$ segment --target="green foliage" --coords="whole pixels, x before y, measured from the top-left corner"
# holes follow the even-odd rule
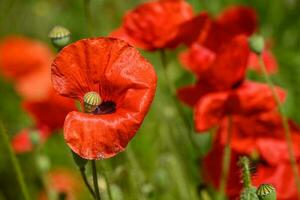
[[[195,152],[192,148],[182,122],[177,116],[163,76],[161,64],[158,55],[154,53],[142,52],[153,64],[159,76],[157,93],[152,107],[141,128],[129,145],[127,151],[109,160],[100,161],[108,168],[107,172],[113,187],[113,194],[117,200],[125,200],[144,199],[144,195],[151,200],[177,200],[184,199],[194,200],[199,199],[198,194],[195,188],[203,181],[199,174],[199,157],[204,157],[210,148],[212,137],[210,133],[195,136],[200,147]],[[278,59],[280,68],[279,73],[272,77],[275,83],[287,89],[288,93],[287,102],[284,106],[287,114],[300,123],[300,114],[296,108],[300,105],[300,31],[299,27],[300,23],[300,1],[222,0],[190,0],[196,11],[207,10],[215,15],[224,8],[233,4],[244,4],[252,6],[258,11],[261,35],[271,39],[275,54]],[[75,41],[82,38],[89,37],[88,28],[84,17],[83,0],[28,0],[24,1],[12,0],[0,0],[0,36],[2,37],[13,34],[18,34],[42,40],[51,46],[48,33],[54,25],[60,24],[71,31],[71,40]],[[144,0],[91,0],[92,17],[95,28],[95,36],[105,36],[120,25],[123,16],[127,11]],[[23,128],[32,126],[32,120],[22,109],[20,97],[17,96],[11,83],[0,78],[0,119],[4,122],[10,138]],[[76,170],[70,151],[63,139],[62,133],[52,135],[40,151],[47,156],[51,163],[51,169],[66,167],[72,170]],[[22,199],[13,169],[11,169],[11,162],[3,145],[3,140],[0,140],[0,199]],[[25,173],[26,183],[33,183],[28,185],[34,200],[42,188],[33,159],[32,153],[17,156]],[[167,52],[167,57],[170,61],[168,72],[177,87],[191,83],[195,80],[191,74],[183,70],[174,52]],[[254,188],[250,187],[243,190],[241,200],[257,199]],[[192,110],[187,107],[183,109],[191,122],[193,117]],[[84,191],[79,199],[85,200],[89,198],[88,192]],[[251,79],[264,80],[257,74],[251,74]],[[107,194],[104,188],[103,193],[105,198]],[[175,53],[182,52],[182,48]]]

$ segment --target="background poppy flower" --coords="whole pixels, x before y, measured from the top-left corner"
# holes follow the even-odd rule
[[[144,59],[137,50],[120,40],[111,38],[100,38],[84,39],[74,43],[64,48],[55,59],[52,65],[52,79],[54,87],[60,94],[68,97],[75,98],[82,101],[85,94],[92,91],[96,92],[102,97],[102,102],[93,113],[70,112],[66,118],[64,126],[64,134],[66,142],[73,151],[82,157],[88,159],[93,159],[108,158],[113,156],[124,149],[139,128],[149,108],[155,93],[157,77],[151,64]]]
[[[124,40],[135,46],[146,50],[153,51],[158,49],[167,48],[173,48],[177,46],[182,41],[173,41],[179,31],[179,26],[185,22],[193,17],[193,11],[191,6],[184,0],[158,0],[151,2],[142,4],[137,7],[133,10],[128,12],[124,17],[122,26],[110,35],[113,37],[116,37]]]
[[[29,101],[27,100],[23,101],[23,107],[29,114],[34,120],[36,125],[39,126],[43,126],[48,128],[51,132],[59,129],[63,128],[64,121],[66,116],[71,111],[77,110],[74,100],[58,95],[53,89],[50,94],[48,94],[47,98],[40,101]]]
[[[187,63],[186,67],[197,75],[197,80],[196,85],[188,86],[178,89],[177,94],[180,100],[187,104],[193,107],[202,96],[211,92],[226,90],[229,90],[239,85],[244,80],[245,76],[245,72],[247,64],[247,59],[249,52],[248,44],[246,36],[238,36],[231,41],[226,44],[218,54],[216,54],[211,51],[200,46],[196,46],[192,47],[195,52],[195,56],[199,55],[197,64],[186,62]],[[187,57],[183,56],[183,60]],[[199,50],[202,53],[198,54]]]
[[[238,88],[237,89],[218,92],[208,94],[201,98],[195,107],[195,112],[194,117],[196,130],[200,132],[205,131],[221,123],[222,119],[229,115],[235,116],[234,115],[248,116],[276,109],[276,103],[273,96],[271,91],[268,85],[264,84],[247,81]],[[282,100],[284,99],[284,91],[277,87],[277,91]]]
[[[14,82],[16,90],[21,96],[29,100],[40,100],[46,97],[48,93],[51,89],[50,72],[50,68],[53,56],[53,55],[49,48],[45,45],[40,42],[29,39],[24,37],[18,36],[13,36],[5,38],[1,41],[0,48],[0,69],[3,76],[10,80]]]
[[[82,186],[78,180],[78,178],[75,173],[69,170],[60,168],[54,170],[49,173],[47,179],[48,177],[49,186],[50,190],[55,192],[57,195],[61,195],[61,194],[65,195],[65,199],[68,200],[74,200],[76,199],[76,195],[74,194],[78,194],[80,190],[81,192]],[[38,200],[49,200],[45,192],[41,192],[39,195]]]
[[[34,146],[32,137],[39,137],[35,139],[39,140],[36,142],[42,143],[49,137],[50,133],[50,131],[46,128],[48,127],[41,127],[36,130],[26,129],[24,129],[22,130],[13,137],[11,143],[13,148],[16,153],[24,153],[32,151]],[[31,134],[37,134],[36,136],[32,136]]]

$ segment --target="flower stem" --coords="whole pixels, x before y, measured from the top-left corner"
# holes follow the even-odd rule
[[[15,155],[11,146],[9,138],[6,132],[2,123],[1,121],[0,123],[0,131],[2,139],[3,142],[6,149],[7,149],[8,155],[10,157],[15,173],[16,174],[18,183],[21,189],[21,190],[24,200],[30,200],[31,198],[29,196],[28,190],[25,183],[23,174],[20,167],[19,163]]]
[[[169,90],[174,104],[176,108],[177,112],[181,118],[185,126],[188,131],[188,136],[191,143],[195,150],[198,149],[199,149],[198,146],[194,140],[193,137],[192,125],[191,124],[187,118],[185,113],[183,109],[180,104],[178,104],[175,100],[176,98],[175,89],[171,81],[167,72],[168,63],[165,51],[163,49],[160,51],[160,55],[163,69],[165,79],[167,84],[168,90]]]
[[[226,188],[229,171],[231,155],[231,149],[230,145],[232,134],[232,116],[229,115],[228,118],[228,125],[226,143],[224,149],[222,165],[221,177],[220,182],[220,186],[219,188],[221,200],[225,195],[225,190]]]
[[[287,143],[290,162],[294,175],[297,189],[298,193],[298,197],[300,198],[300,181],[299,172],[297,166],[295,154],[293,147],[292,139],[290,130],[287,117],[285,116],[282,105],[281,104],[280,99],[278,95],[275,90],[275,87],[267,72],[266,67],[264,63],[262,55],[259,55],[259,60],[261,68],[262,71],[266,81],[270,88],[273,96],[277,105],[277,108],[281,116],[281,119],[284,130],[286,143]]]
[[[96,161],[94,160],[92,160],[91,163],[93,177],[93,181],[95,193],[95,200],[101,200],[101,197],[99,189],[98,180],[97,174]]]
[[[90,4],[90,0],[83,0],[84,2],[84,9],[86,21],[89,31],[90,35],[93,36],[94,34],[94,28],[92,18],[90,11],[90,7],[89,9]]]
[[[96,198],[95,193],[92,188],[88,181],[85,171],[85,167],[81,167],[80,170],[81,175],[83,180],[91,195],[95,198]]]

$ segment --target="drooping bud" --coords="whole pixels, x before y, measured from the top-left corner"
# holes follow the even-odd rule
[[[95,111],[95,110],[102,102],[102,100],[100,96],[97,92],[92,92],[94,91],[90,92],[89,92],[85,94],[83,99],[84,101],[84,108],[85,112],[90,113],[94,111]]]
[[[70,31],[64,27],[60,26],[56,26],[50,31],[49,36],[50,40],[51,39],[52,44],[56,47],[60,49],[61,48],[65,46],[69,43],[70,39]]]
[[[276,191],[274,187],[272,185],[268,184],[261,184],[257,190],[257,195],[259,198],[259,200],[276,200]]]
[[[251,50],[255,53],[259,55],[263,52],[264,48],[264,38],[262,36],[258,35],[254,35],[249,38],[249,46]]]

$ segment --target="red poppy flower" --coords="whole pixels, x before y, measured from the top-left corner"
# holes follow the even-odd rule
[[[69,112],[76,110],[77,110],[74,100],[58,95],[53,89],[50,94],[48,94],[47,98],[39,101],[30,101],[24,100],[23,105],[24,109],[29,113],[34,120],[36,125],[39,126],[43,126],[48,127],[49,131],[54,131],[62,128],[64,123],[65,118]]]
[[[42,127],[36,130],[24,129],[18,133],[14,136],[11,143],[13,148],[16,153],[24,153],[32,151],[34,145],[32,141],[31,134],[38,134],[36,137],[39,137],[38,140],[39,143],[43,143],[48,137],[50,134],[49,130],[45,127]],[[34,130],[34,133],[33,132]]]
[[[273,166],[262,164],[257,165],[257,170],[255,174],[253,176],[253,182],[256,186],[262,183],[267,183],[271,184],[275,187],[277,195],[277,200],[297,200],[297,187],[296,189],[295,181],[292,169],[289,162],[282,162],[280,163],[279,163],[275,166]],[[298,164],[298,168],[300,169],[300,164]]]
[[[90,159],[108,158],[113,156],[124,149],[139,128],[149,108],[155,93],[157,77],[151,64],[144,59],[137,50],[120,40],[111,38],[103,38],[99,38],[87,39],[81,40],[64,48],[57,56],[52,65],[52,79],[54,87],[61,95],[77,99],[82,101],[85,94],[92,91],[96,92],[102,97],[102,102],[93,113],[70,112],[66,118],[64,126],[64,134],[66,142],[72,150],[83,158]]]
[[[157,49],[166,48],[173,48],[177,46],[181,41],[173,41],[177,35],[179,31],[179,26],[185,22],[193,17],[193,13],[192,8],[185,0],[158,0],[151,2],[142,4],[133,10],[127,13],[123,19],[123,23],[121,27],[111,34],[111,36],[123,39],[133,45],[144,49],[152,51]]]
[[[43,44],[39,42],[22,37],[16,36],[11,36],[1,41],[0,48],[0,69],[3,75],[7,78],[14,81],[16,89],[19,94],[27,99],[34,100],[40,100],[46,96],[51,89],[50,72],[50,66],[52,61],[53,55],[49,49]]]
[[[194,41],[194,43],[197,43],[202,46],[209,49],[210,51],[217,52],[229,41],[238,35],[243,34],[249,36],[256,31],[257,23],[257,18],[255,10],[249,7],[243,6],[234,6],[227,9],[222,13],[215,19],[207,17],[205,13],[201,13],[186,23],[185,29],[195,29],[196,26],[201,30],[196,38],[195,37],[191,37]]]
[[[195,73],[197,77],[197,81],[196,85],[189,86],[178,89],[178,97],[185,103],[193,107],[202,96],[211,92],[226,90],[232,89],[240,84],[243,80],[245,76],[245,72],[247,65],[247,59],[249,52],[249,50],[246,36],[237,36],[231,41],[226,44],[218,54],[216,54],[209,50],[201,46],[196,44],[192,48],[194,53],[186,56],[195,56],[198,61],[196,65],[190,64],[187,59],[186,67],[190,70]]]
[[[217,92],[208,94],[201,98],[195,107],[195,126],[196,130],[200,132],[205,131],[221,123],[222,119],[229,115],[235,115],[248,116],[276,109],[276,103],[273,96],[269,86],[265,84],[252,82],[246,82],[236,89],[232,90]],[[279,88],[277,88],[277,91],[283,101],[285,95],[283,91]]]
[[[72,172],[65,169],[56,169],[48,174],[48,178],[49,184],[50,189],[58,194],[64,194],[66,198],[64,199],[69,200],[75,200],[76,196],[82,188],[82,185],[78,181],[78,177],[73,173]],[[48,200],[47,196],[45,192],[41,192],[38,199],[41,200]]]
[[[242,154],[251,154],[255,153],[260,155],[262,159],[263,159],[271,165],[275,165],[281,162],[285,161],[289,162],[289,155],[287,149],[287,145],[285,141],[284,130],[281,119],[281,117],[277,111],[275,110],[266,112],[249,116],[233,116],[232,136],[231,143],[231,148],[238,152]],[[295,155],[300,158],[300,130],[298,126],[290,120],[290,130],[293,138]],[[225,144],[227,136],[227,124],[224,119],[224,122],[220,124],[219,132],[221,139],[221,143]]]

